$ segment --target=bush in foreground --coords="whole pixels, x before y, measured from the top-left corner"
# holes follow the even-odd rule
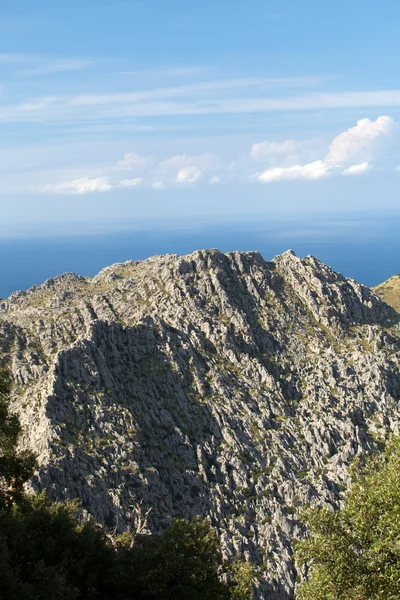
[[[390,440],[384,453],[370,458],[364,467],[354,466],[353,470],[354,482],[342,509],[333,513],[325,509],[311,509],[305,512],[305,520],[310,530],[310,536],[298,544],[297,557],[299,567],[309,565],[308,579],[299,586],[297,598],[301,600],[398,600],[400,596],[400,438]]]

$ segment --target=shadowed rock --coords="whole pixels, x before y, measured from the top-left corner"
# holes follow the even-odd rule
[[[262,574],[258,597],[274,600],[289,600],[293,595],[296,574],[292,562],[292,542],[304,533],[297,519],[303,503],[337,506],[348,483],[348,465],[357,454],[374,450],[399,425],[400,374],[400,316],[371,290],[332,271],[314,257],[298,258],[291,250],[267,263],[258,252],[224,254],[212,249],[182,257],[170,255],[112,265],[91,280],[67,274],[4,300],[0,317],[0,341],[3,363],[10,365],[15,381],[13,400],[25,427],[23,443],[38,453],[40,468],[31,485],[46,490],[52,498],[80,497],[84,508],[107,527],[135,527],[135,506],[152,507],[148,524],[151,531],[159,531],[175,516],[208,515],[219,530],[226,557],[238,553],[257,564]]]

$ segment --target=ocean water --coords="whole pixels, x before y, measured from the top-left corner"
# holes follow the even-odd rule
[[[23,290],[64,272],[71,271],[84,276],[93,276],[106,265],[131,259],[137,260],[164,253],[184,254],[206,248],[216,248],[224,252],[234,250],[259,250],[267,261],[290,248],[299,256],[314,255],[334,269],[369,286],[377,284],[400,271],[400,214],[382,215],[378,213],[364,215],[276,216],[268,218],[230,220],[226,218],[211,223],[203,220],[105,224],[87,229],[81,226],[75,226],[74,230],[55,226],[52,233],[11,235],[0,237],[0,297],[7,298],[14,290]]]

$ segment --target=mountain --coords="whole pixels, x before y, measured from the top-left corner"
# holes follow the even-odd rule
[[[388,304],[394,307],[397,312],[400,312],[400,273],[388,279],[388,280],[383,283],[373,288],[376,294],[384,301]]]
[[[23,444],[37,452],[40,467],[31,484],[36,490],[46,489],[51,498],[77,497],[96,520],[112,530],[136,526],[141,511],[149,508],[148,529],[160,532],[174,516],[208,515],[218,528],[226,557],[238,553],[257,564],[262,577],[256,597],[272,600],[292,599],[296,575],[292,560],[292,542],[305,533],[297,518],[304,503],[337,507],[349,482],[348,467],[354,456],[374,450],[400,423],[400,316],[369,289],[332,271],[311,255],[300,260],[291,250],[267,262],[256,252],[222,254],[214,249],[185,256],[169,255],[109,266],[92,279],[66,274],[14,295],[0,303],[0,342],[3,364],[11,369],[15,382],[12,400],[25,428]]]

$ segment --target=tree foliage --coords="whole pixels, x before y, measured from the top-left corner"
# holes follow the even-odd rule
[[[229,591],[231,600],[250,600],[253,596],[252,592],[253,590],[253,585],[256,580],[256,575],[254,566],[250,563],[239,560],[227,564],[226,568]]]
[[[222,582],[220,577],[224,566],[218,539],[215,531],[206,520],[196,518],[191,523],[182,519],[176,520],[159,536],[142,535],[135,539],[133,547],[126,552],[121,551],[122,570],[131,586],[131,592],[135,597],[162,600],[227,600],[235,596],[230,592],[237,586],[231,576],[228,584]],[[245,600],[252,597],[251,586],[245,589],[243,595],[234,597]]]
[[[116,555],[101,529],[91,522],[81,522],[78,517],[79,508],[77,503],[52,503],[43,495],[32,495],[25,498],[23,504],[14,503],[10,510],[5,510],[0,513],[0,582],[1,598],[17,600],[23,599],[40,600],[54,599],[67,600],[85,599],[89,600],[109,598],[114,590],[113,580],[116,564]]]
[[[216,533],[206,520],[196,519],[192,521],[176,520],[161,535],[139,535],[132,546],[131,536],[124,534],[112,542],[98,526],[91,521],[82,522],[79,517],[79,506],[76,502],[62,503],[50,502],[45,494],[26,497],[21,505],[14,503],[11,509],[0,511],[0,596],[2,600],[106,600],[146,600],[251,600],[253,577],[249,577],[250,570],[237,562],[235,569],[223,562]],[[241,579],[234,576],[243,570],[247,578]],[[224,570],[229,574],[225,583],[220,577]]]
[[[332,513],[325,509],[308,509],[305,514],[305,520],[310,530],[311,535],[299,544],[297,550],[297,558],[299,566],[309,565],[308,579],[299,586],[297,598],[301,600],[399,600],[400,593],[400,438],[393,438],[382,454],[369,459],[364,466],[355,465],[352,471],[354,482],[342,509]]]

